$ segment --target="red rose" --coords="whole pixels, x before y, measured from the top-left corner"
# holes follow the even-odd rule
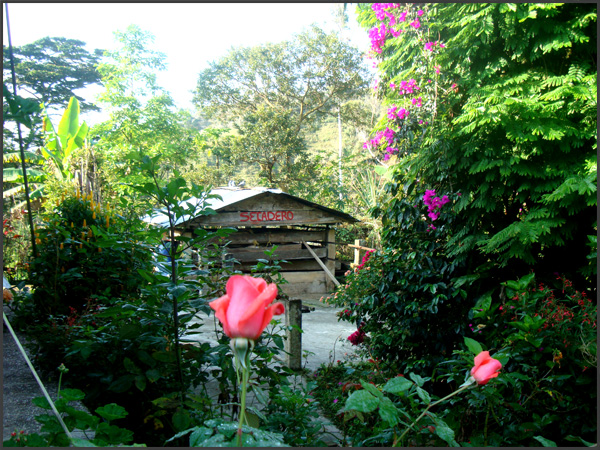
[[[502,364],[498,360],[491,358],[488,351],[481,351],[474,359],[474,366],[471,370],[472,377],[476,380],[479,385],[486,385],[490,379],[499,376],[498,370],[502,369]]]
[[[215,311],[215,315],[223,325],[224,331],[230,338],[245,338],[256,341],[260,335],[269,323],[274,315],[284,314],[284,306],[281,302],[272,303],[277,296],[277,284],[267,284],[264,279],[243,275],[232,275],[225,286],[227,294],[209,303],[210,307]]]

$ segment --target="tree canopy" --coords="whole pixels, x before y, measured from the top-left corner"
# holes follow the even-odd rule
[[[97,68],[104,50],[96,49],[91,52],[87,50],[83,41],[61,37],[46,37],[22,46],[13,46],[14,64],[17,84],[19,89],[28,93],[44,104],[46,108],[66,108],[71,97],[76,97],[80,103],[81,111],[100,111],[97,106],[73,92],[94,84],[101,84],[100,75]],[[3,46],[3,78],[7,80],[11,79],[11,67],[8,46]]]
[[[255,112],[260,104],[290,112],[293,116],[295,134],[299,133],[304,123],[323,114],[331,112],[346,100],[358,97],[364,92],[368,76],[358,51],[338,38],[334,33],[328,34],[314,25],[310,30],[300,33],[295,39],[274,44],[266,44],[248,48],[232,48],[226,56],[215,62],[211,62],[208,68],[200,72],[193,101],[204,115],[225,120],[232,120],[250,112]]]

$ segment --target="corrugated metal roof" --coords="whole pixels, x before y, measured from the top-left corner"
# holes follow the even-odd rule
[[[284,196],[299,202],[328,212],[333,215],[339,216],[350,222],[357,221],[353,217],[343,212],[328,208],[286,193],[278,189],[260,187],[252,188],[223,188],[214,188],[209,194],[218,195],[223,199],[210,199],[206,200],[206,205],[217,212],[221,209],[264,193],[270,193]],[[154,225],[164,226],[168,225],[167,215],[159,210],[154,214],[144,217],[143,220]],[[197,206],[202,203],[202,199],[192,197],[184,202],[192,206]],[[195,218],[191,215],[182,217],[176,221],[176,225],[180,225]]]

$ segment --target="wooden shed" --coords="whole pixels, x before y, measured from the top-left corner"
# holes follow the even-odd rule
[[[251,266],[256,265],[257,260],[266,258],[264,252],[277,245],[274,259],[289,261],[282,265],[282,275],[289,282],[279,287],[292,298],[326,295],[335,288],[334,277],[336,266],[335,230],[333,226],[340,223],[358,221],[349,215],[285,193],[278,189],[258,188],[241,188],[232,187],[212,189],[211,193],[221,196],[222,200],[209,200],[208,204],[217,214],[187,218],[176,225],[181,234],[192,233],[195,228],[213,229],[221,227],[232,227],[239,230],[228,237],[227,254],[232,256],[235,261],[233,268],[249,274]],[[161,222],[160,216],[153,216],[150,222]]]

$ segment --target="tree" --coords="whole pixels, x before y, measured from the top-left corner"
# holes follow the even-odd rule
[[[293,191],[294,185],[301,181],[306,181],[311,174],[312,168],[308,158],[303,155],[306,146],[304,140],[295,133],[293,125],[293,119],[290,113],[260,105],[254,113],[247,114],[240,123],[234,126],[240,135],[233,143],[233,156],[235,160],[257,165],[260,169],[259,176],[265,180],[270,187],[278,187],[285,191]]]
[[[20,90],[24,91],[35,98],[47,108],[66,108],[70,98],[75,97],[80,103],[81,111],[100,111],[97,106],[84,100],[81,96],[76,95],[74,91],[84,88],[90,85],[101,83],[100,75],[97,69],[103,50],[96,49],[91,52],[87,51],[83,41],[58,37],[45,37],[32,43],[17,47],[13,47],[14,62],[17,84]],[[8,47],[4,45],[3,50],[4,63],[3,68],[3,76],[6,81],[11,78],[11,68]]]
[[[135,171],[131,172],[123,160],[122,156],[133,151],[146,156],[164,155],[160,170],[160,178],[166,178],[177,168],[187,165],[193,157],[194,139],[198,131],[186,125],[190,123],[190,115],[183,111],[175,111],[172,97],[156,83],[156,73],[165,68],[165,55],[149,49],[154,37],[133,24],[123,32],[116,32],[115,36],[121,47],[113,52],[107,53],[107,61],[101,64],[98,69],[102,76],[102,80],[106,90],[99,96],[99,100],[110,114],[110,119],[94,127],[91,133],[100,164],[104,185],[110,185],[114,196],[119,191],[127,188],[119,183],[123,176],[128,175],[132,182],[140,182],[144,175]]]
[[[200,73],[193,101],[204,115],[225,120],[233,120],[248,113],[253,113],[263,104],[271,108],[280,108],[290,113],[294,134],[298,135],[304,125],[328,113],[332,113],[343,102],[361,95],[366,87],[367,74],[358,51],[342,41],[334,34],[327,34],[314,25],[310,30],[300,34],[293,40],[275,44],[267,44],[249,48],[234,48],[221,60],[210,63],[208,68]]]
[[[372,146],[378,153],[392,148],[399,157],[393,170],[396,183],[414,187],[414,196],[434,187],[438,193],[461,193],[452,235],[447,244],[448,255],[481,267],[505,279],[522,275],[533,269],[544,279],[559,271],[580,282],[582,273],[593,271],[585,257],[589,254],[588,235],[595,235],[596,221],[596,7],[589,4],[446,4],[424,5],[419,12],[408,3],[397,6],[360,6],[360,16],[364,26],[369,27],[375,53],[381,61],[379,91],[388,103],[388,115],[380,120],[379,130],[390,133],[390,142],[382,138]],[[421,89],[409,95],[399,87],[411,80]],[[407,117],[398,116],[401,104],[409,113]],[[410,103],[420,97],[421,108]]]

